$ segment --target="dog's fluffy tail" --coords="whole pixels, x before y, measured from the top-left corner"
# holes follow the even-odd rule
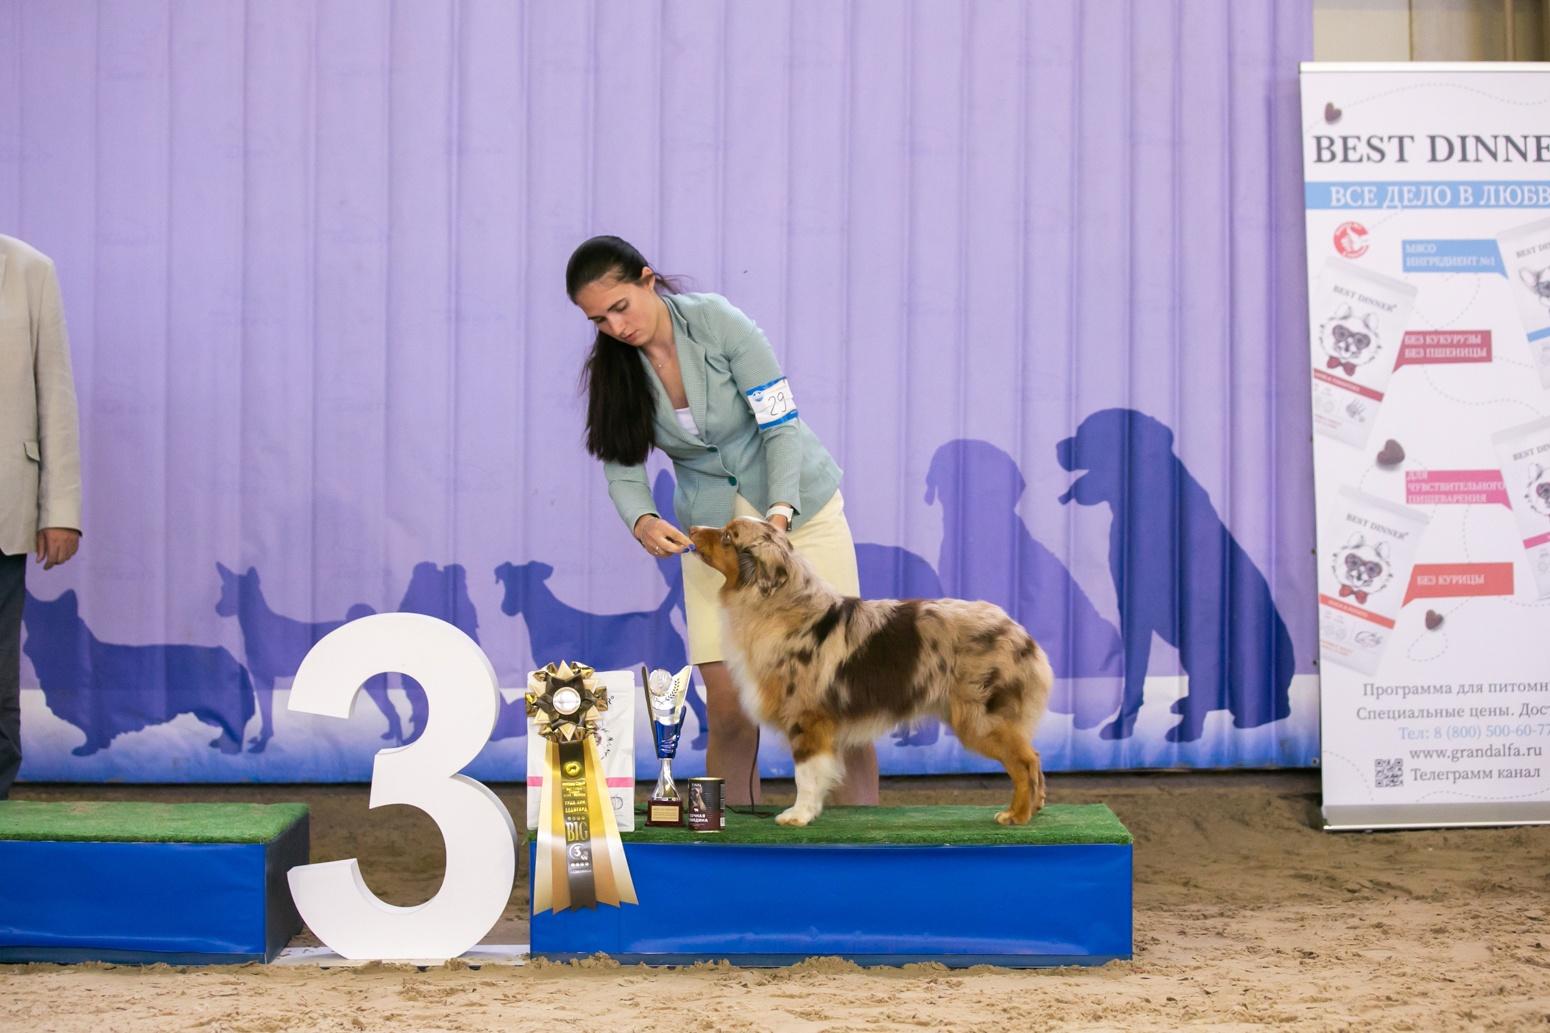
[[[1054,674],[1047,652],[1034,640],[1034,655],[1027,662],[1027,670],[1031,688],[1028,699],[1027,716],[1030,726],[1036,725],[1046,713],[1054,681]]]

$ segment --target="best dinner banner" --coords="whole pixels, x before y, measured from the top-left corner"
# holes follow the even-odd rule
[[[1550,443],[1550,64],[1434,64],[1368,65],[1310,63],[1302,66],[1301,95],[1308,254],[1311,403],[1314,429],[1324,817],[1330,829],[1550,822]]]

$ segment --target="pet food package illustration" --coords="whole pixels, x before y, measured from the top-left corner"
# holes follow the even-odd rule
[[[1367,443],[1397,357],[1418,289],[1403,281],[1371,271],[1333,256],[1326,261],[1319,282],[1311,296],[1313,420],[1315,431],[1358,448]]]
[[[1550,388],[1550,218],[1543,218],[1499,234],[1497,240],[1511,293],[1527,339],[1531,360],[1537,371],[1541,386]]]
[[[618,828],[621,832],[633,831],[635,826],[634,790],[635,786],[635,702],[640,690],[634,671],[597,671],[594,680],[608,691],[609,707],[603,712],[598,749],[602,762],[608,797],[612,804]],[[527,720],[527,828],[535,829],[538,823],[540,798],[545,776],[544,739],[536,733],[534,720],[530,716]]]
[[[1395,626],[1413,570],[1418,545],[1429,519],[1416,510],[1370,495],[1350,487],[1340,488],[1337,503],[1320,541],[1319,598],[1320,651],[1324,663],[1338,663],[1367,675],[1375,675]]]
[[[1550,416],[1497,432],[1491,437],[1500,459],[1502,476],[1527,556],[1527,562],[1539,599],[1550,599]]]

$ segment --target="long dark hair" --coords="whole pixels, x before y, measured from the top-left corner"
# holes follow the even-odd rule
[[[630,465],[644,463],[653,445],[653,395],[637,348],[621,342],[599,329],[581,375],[581,385],[588,395],[585,444],[588,452],[600,460]],[[593,236],[575,249],[566,266],[566,290],[573,303],[579,290],[596,281],[609,278],[631,283],[641,283],[649,264],[635,247],[617,236]],[[657,273],[654,284],[660,293],[677,293],[680,287],[673,279]]]

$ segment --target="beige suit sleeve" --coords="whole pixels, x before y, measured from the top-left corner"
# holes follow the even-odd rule
[[[40,474],[38,528],[82,528],[82,491],[77,402],[60,290],[54,265],[50,261],[38,282],[37,295],[31,301],[41,465]]]

